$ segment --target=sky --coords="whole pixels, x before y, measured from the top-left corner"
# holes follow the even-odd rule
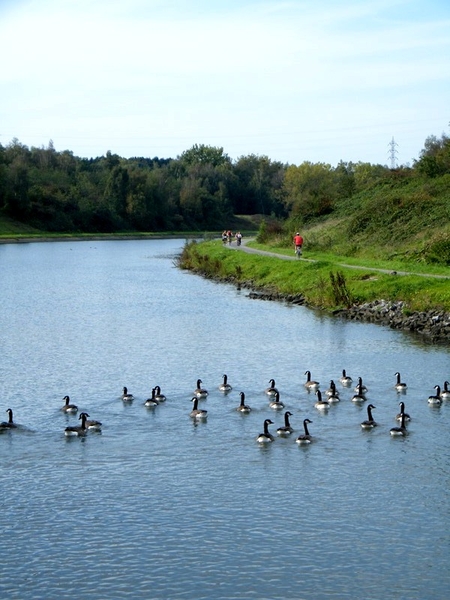
[[[175,158],[196,144],[220,147],[232,160],[254,154],[287,164],[357,162],[391,165],[411,165],[418,159],[428,136],[450,134],[450,0],[44,0],[0,0],[0,144],[6,146],[15,138],[29,147],[47,147],[51,140],[57,151],[69,150],[79,157],[103,156],[109,151],[127,159],[134,156]]]

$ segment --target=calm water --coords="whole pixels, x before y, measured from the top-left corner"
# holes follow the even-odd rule
[[[373,325],[339,322],[304,308],[247,299],[247,292],[210,282],[175,268],[173,260],[184,240],[57,243],[0,246],[0,313],[1,383],[0,420],[7,420],[6,409],[11,406],[18,429],[0,434],[1,599],[124,598],[185,599],[322,599],[445,599],[450,595],[449,493],[450,401],[435,410],[426,403],[435,385],[450,379],[449,348],[425,345],[405,334]],[[264,390],[274,377],[296,432],[288,439],[277,438],[269,447],[260,447],[255,440],[266,418],[273,419],[272,434],[283,422],[283,414],[270,409]],[[59,411],[64,395],[103,424],[103,432],[72,439],[64,437],[64,428],[80,421]],[[366,406],[359,407],[350,401],[354,388],[345,389],[337,382],[343,368],[355,379],[362,375],[379,427],[364,432],[358,424],[366,418]],[[314,408],[315,397],[304,388],[306,369],[324,390],[334,378],[342,399],[324,415]],[[200,406],[208,410],[208,422],[195,425],[189,417],[192,393],[199,377],[210,393]],[[407,438],[395,439],[388,434],[402,398],[412,419]],[[294,443],[305,417],[311,418],[310,432],[316,439],[308,448]],[[155,385],[160,385],[168,401],[151,410],[142,405]],[[254,411],[245,416],[236,412],[241,390]],[[402,397],[393,390],[397,370],[409,386]],[[234,390],[226,397],[217,389],[225,372]],[[119,397],[125,385],[136,399],[126,406]]]

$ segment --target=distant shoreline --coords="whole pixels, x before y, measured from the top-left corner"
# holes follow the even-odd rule
[[[132,234],[128,235],[106,234],[96,234],[83,236],[67,236],[63,235],[59,236],[35,236],[27,237],[23,236],[0,237],[0,244],[36,243],[59,242],[97,241],[145,240],[158,239],[189,239],[202,238],[203,234],[150,234],[146,235]]]

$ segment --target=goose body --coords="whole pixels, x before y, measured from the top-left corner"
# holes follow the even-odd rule
[[[363,386],[358,384],[355,388],[355,394],[352,396],[351,401],[355,403],[362,403],[366,401],[366,399],[365,395],[363,391]]]
[[[354,389],[354,391],[360,394],[365,394],[368,392],[368,388],[364,385],[361,377],[358,377],[358,382]]]
[[[339,394],[339,393],[336,389],[335,383],[332,379],[330,382],[330,386],[326,391],[327,401],[330,403],[336,403],[340,401]]]
[[[123,392],[121,397],[124,402],[131,402],[135,399],[134,398],[133,394],[129,393],[127,387],[123,387]]]
[[[290,424],[289,417],[292,416],[292,412],[286,411],[284,416],[285,420],[285,425],[277,429],[277,433],[279,436],[286,437],[290,435],[294,430]]]
[[[159,405],[159,403],[157,399],[156,398],[156,388],[153,388],[151,397],[147,399],[144,403],[144,407],[145,406],[148,408],[153,408]]]
[[[436,394],[434,395],[430,395],[428,398],[428,403],[429,405],[438,407],[442,404],[442,400],[440,396],[441,394],[441,390],[439,385],[435,385],[434,388],[436,390]]]
[[[394,386],[397,392],[406,392],[407,388],[407,384],[403,382],[401,382],[401,377],[399,372],[396,372],[395,374],[396,378],[396,382]]]
[[[346,370],[344,368],[342,371],[342,374],[339,380],[342,385],[346,387],[347,387],[351,386],[352,382],[353,382],[352,377],[346,374]]]
[[[96,420],[86,419],[85,424],[85,425],[88,430],[95,431],[101,431],[102,426],[101,422]]]
[[[209,392],[205,389],[201,387],[202,381],[203,380],[199,379],[197,381],[197,386],[194,392],[194,396],[195,396],[199,399],[203,399],[207,397]]]
[[[443,388],[441,392],[440,396],[443,400],[447,400],[450,399],[450,391],[449,387],[450,383],[447,381],[445,381],[444,384]]]
[[[0,430],[11,429],[17,428],[17,424],[14,423],[13,416],[13,412],[11,408],[6,409],[6,413],[8,413],[8,421],[0,423]]]
[[[268,388],[266,388],[265,393],[270,396],[275,396],[278,391],[278,390],[275,386],[275,380],[270,378],[269,383],[270,384]]]
[[[207,418],[207,410],[201,409],[198,408],[198,404],[199,398],[194,396],[192,399],[193,404],[193,408],[190,413],[190,417],[195,420],[198,421],[205,421]]]
[[[242,413],[247,414],[251,412],[251,407],[245,404],[245,394],[244,392],[240,392],[240,404],[236,409],[237,411]]]
[[[269,431],[268,426],[273,423],[270,419],[266,419],[264,422],[264,431],[257,436],[256,441],[261,444],[263,444],[270,443],[274,441],[274,437]]]
[[[223,377],[223,381],[219,386],[219,390],[224,393],[228,393],[232,390],[232,386],[228,383],[228,379],[227,374],[224,374]]]
[[[405,414],[403,414],[402,417],[400,426],[391,428],[390,431],[390,435],[393,436],[406,436],[407,434],[406,423],[405,418]]]
[[[406,413],[405,412],[405,404],[404,402],[400,402],[399,404],[400,408],[400,412],[396,415],[396,420],[401,422],[403,417],[405,420],[405,422],[410,421],[411,419],[410,415]]]
[[[77,413],[78,409],[78,407],[74,404],[70,403],[70,398],[67,394],[63,399],[65,403],[60,410],[68,414],[73,414]]]
[[[166,400],[166,396],[162,393],[161,392],[161,387],[158,385],[154,387],[155,393],[155,399],[158,403],[165,402]]]
[[[296,443],[300,445],[305,445],[310,444],[312,440],[312,436],[309,434],[308,425],[309,424],[313,422],[308,419],[304,419],[303,423],[304,429],[304,434],[299,435],[296,440]]]
[[[317,401],[314,403],[315,408],[321,411],[326,411],[328,410],[330,406],[328,402],[322,399],[322,395],[320,391],[321,390],[316,390]]]
[[[319,385],[320,385],[319,382],[311,379],[311,372],[306,370],[305,374],[307,377],[307,379],[304,385],[305,385],[306,389],[310,391],[314,391],[318,389]]]
[[[79,419],[81,419],[81,426],[71,426],[65,428],[65,436],[70,437],[79,436],[83,436],[87,433],[86,421],[89,416],[87,413],[83,412],[79,414]]]
[[[376,421],[373,418],[372,413],[372,409],[373,409],[377,408],[371,404],[370,403],[367,407],[367,412],[368,418],[360,424],[363,429],[371,429],[377,425]]]
[[[278,391],[277,391],[273,400],[270,401],[269,406],[271,408],[274,410],[281,410],[284,408],[284,404],[280,401],[280,395]]]
[[[337,391],[336,386],[334,380],[330,380],[330,384],[329,388],[325,391],[326,396],[339,396],[339,392]]]

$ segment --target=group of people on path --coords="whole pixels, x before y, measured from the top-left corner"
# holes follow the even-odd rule
[[[229,245],[231,245],[233,236],[233,234],[231,230],[224,230],[222,234],[222,241],[224,245],[228,242]],[[241,245],[242,237],[241,231],[237,231],[234,236],[237,244],[239,246]]]
[[[302,249],[304,240],[298,231],[293,238],[294,249],[296,255],[301,256],[302,254]],[[227,244],[231,245],[233,237],[233,234],[231,230],[224,230],[222,234],[222,240],[223,244]],[[240,231],[237,231],[234,235],[237,245],[240,246],[242,239],[242,235]]]

